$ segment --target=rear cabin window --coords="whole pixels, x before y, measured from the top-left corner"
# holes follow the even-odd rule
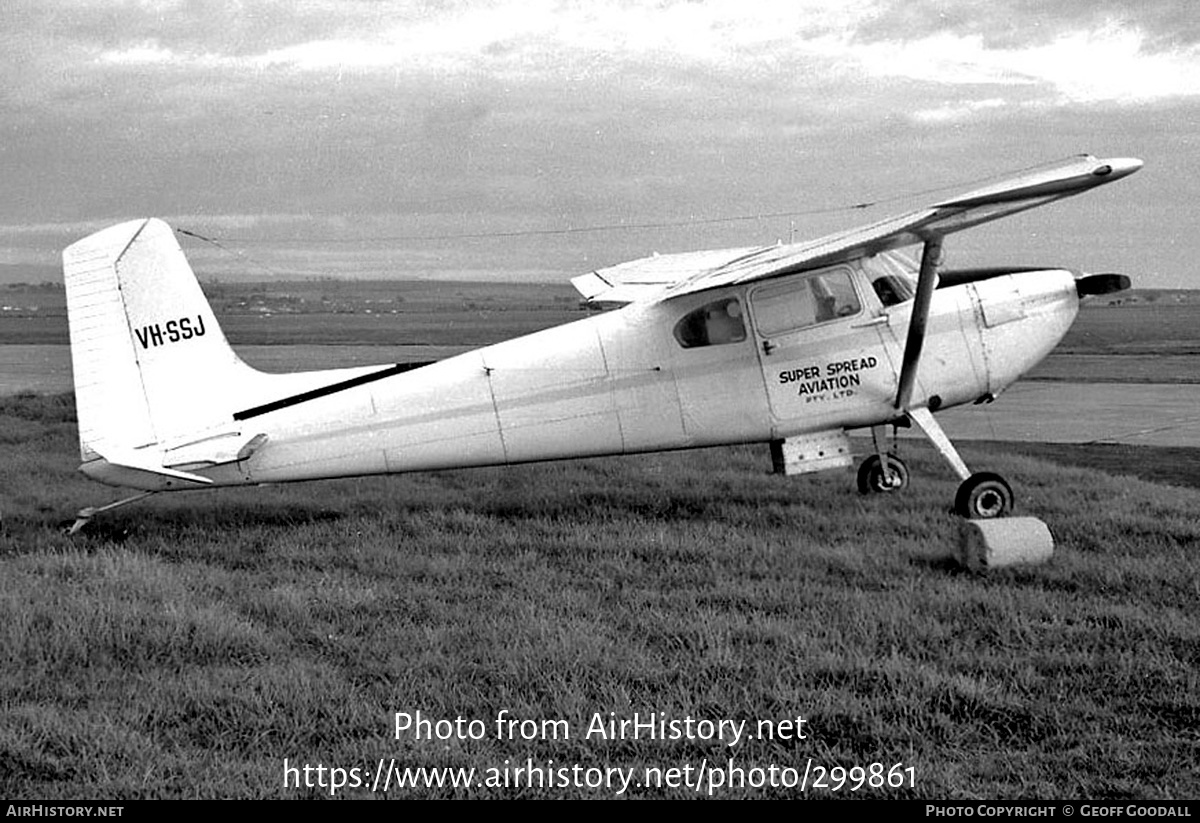
[[[674,334],[679,343],[685,348],[692,348],[740,342],[746,339],[746,334],[741,303],[735,298],[728,298],[706,304],[688,313],[675,326]]]
[[[755,323],[761,336],[768,337],[858,314],[861,310],[861,305],[854,288],[849,271],[843,269],[758,289],[752,296]]]

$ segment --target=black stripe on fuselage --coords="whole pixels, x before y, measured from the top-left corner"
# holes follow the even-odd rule
[[[244,420],[327,396],[428,365],[435,361],[398,364],[378,371],[284,398],[234,413],[233,420]]]

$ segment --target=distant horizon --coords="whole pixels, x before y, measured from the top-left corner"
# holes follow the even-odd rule
[[[197,274],[197,278],[202,285],[232,285],[236,286],[306,284],[326,282],[341,283],[403,283],[432,282],[526,286],[561,286],[574,291],[568,276],[560,280],[548,279],[522,279],[517,272],[508,272],[498,277],[479,272],[463,273],[441,272],[424,276],[397,276],[381,275],[368,277],[351,275],[330,275],[326,276],[304,275],[289,276],[285,272],[275,279],[259,278],[249,274],[243,277]],[[64,286],[61,268],[25,266],[18,264],[0,264],[0,288],[23,286],[35,289],[49,284],[61,290]],[[1135,280],[1128,293],[1149,292],[1153,293],[1200,292],[1200,286],[1139,286]],[[36,275],[36,279],[21,274],[26,271],[32,272],[43,269],[54,276]]]

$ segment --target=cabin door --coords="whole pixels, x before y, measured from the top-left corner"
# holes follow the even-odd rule
[[[859,271],[845,264],[762,284],[750,292],[750,311],[771,413],[779,436],[833,428],[850,428],[874,423],[887,415],[896,395],[900,353],[876,300],[865,300],[863,288],[869,288]]]

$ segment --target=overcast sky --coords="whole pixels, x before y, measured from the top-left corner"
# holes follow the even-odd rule
[[[713,0],[648,2],[256,0],[5,0],[0,15],[0,269],[10,281],[19,266],[57,267],[62,246],[105,224],[151,215],[218,241],[223,249],[185,236],[183,246],[203,277],[258,279],[298,276],[566,278],[651,252],[750,245],[846,228],[937,199],[942,189],[1083,152],[1144,158],[1146,169],[1112,186],[950,239],[949,262],[1048,264],[1129,272],[1140,286],[1198,286],[1196,205],[1200,200],[1200,18],[1194,2],[1091,0]]]

